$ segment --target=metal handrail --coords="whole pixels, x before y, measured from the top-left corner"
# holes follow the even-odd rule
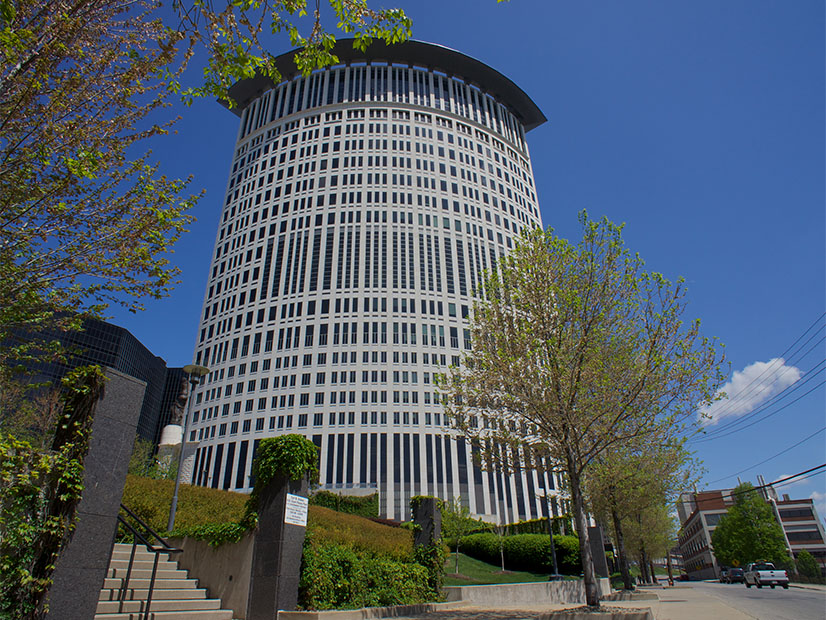
[[[121,503],[120,508],[143,528],[148,535],[158,541],[159,545],[153,544],[119,513],[116,519],[128,530],[132,533],[132,546],[126,576],[122,581],[117,600],[119,600],[118,613],[122,613],[134,562],[135,553],[139,540],[148,551],[154,554],[153,567],[143,616],[143,620],[148,620],[160,554],[165,553],[169,555],[180,553],[184,550],[172,547],[149,526],[125,506]]]

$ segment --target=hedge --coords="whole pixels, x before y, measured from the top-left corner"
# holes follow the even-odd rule
[[[321,490],[311,495],[309,499],[311,505],[316,505],[320,506],[341,512],[358,515],[364,517],[378,517],[379,509],[378,494],[376,493],[364,496],[349,496]]]
[[[299,589],[299,604],[301,608],[317,610],[336,609],[353,609],[368,607],[413,604],[434,600],[438,594],[429,591],[426,568],[414,562],[395,560],[386,555],[375,554],[337,543],[320,541],[311,533],[305,540]]]
[[[505,565],[507,569],[532,572],[552,572],[553,566],[550,550],[550,541],[548,535],[536,534],[519,534],[504,537],[504,547]],[[492,533],[478,533],[462,538],[460,550],[471,557],[493,564],[500,564],[500,548],[499,537]],[[582,572],[578,537],[557,535],[554,540],[559,573],[578,575]]]
[[[303,556],[299,598],[299,605],[305,609],[341,609],[416,603],[436,600],[440,593],[430,590],[427,569],[414,561],[412,534],[409,530],[377,523],[365,518],[332,510],[316,505],[310,505]],[[176,523],[177,531],[218,544],[237,539],[239,523],[243,517],[246,495],[226,491],[181,485]],[[171,482],[128,476],[123,502],[158,532],[165,530],[172,493]]]
[[[237,523],[242,519],[248,495],[244,494],[221,490],[182,484],[179,491],[179,499],[176,515],[176,529],[181,530],[212,524]],[[129,475],[126,480],[122,502],[126,506],[157,532],[164,533],[166,529],[174,486],[174,481],[152,479]]]

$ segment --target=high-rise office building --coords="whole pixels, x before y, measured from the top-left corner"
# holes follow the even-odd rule
[[[30,369],[34,373],[31,382],[59,385],[59,381],[70,369],[86,365],[98,365],[111,368],[145,382],[146,386],[137,427],[137,435],[148,442],[157,443],[163,426],[169,421],[171,408],[182,389],[181,383],[186,379],[182,368],[169,368],[163,359],[155,355],[126,329],[98,319],[87,318],[83,320],[82,329],[75,331],[45,331],[34,334],[38,339],[46,341],[59,341],[68,353],[67,359],[63,362],[52,361],[33,364]],[[21,331],[18,338],[25,339],[34,336]]]
[[[471,346],[467,321],[482,275],[511,248],[522,229],[542,225],[525,134],[546,119],[522,89],[496,70],[455,50],[415,41],[389,47],[376,42],[363,54],[342,40],[334,50],[341,64],[303,76],[295,70],[292,51],[277,58],[283,81],[277,85],[261,77],[241,81],[231,89],[240,123],[201,316],[195,361],[212,369],[196,393],[187,440],[198,444],[192,478],[196,485],[249,491],[251,460],[260,439],[284,433],[302,433],[320,447],[320,484],[323,489],[353,494],[378,492],[381,514],[394,519],[407,519],[410,496],[425,494],[464,499],[474,515],[500,515],[505,522],[547,515],[545,494],[555,502],[556,478],[525,471],[509,476],[482,471],[474,459],[475,447],[451,431],[445,421],[435,377],[457,363]]]

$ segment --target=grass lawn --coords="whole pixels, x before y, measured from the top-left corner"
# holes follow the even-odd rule
[[[445,564],[445,576],[444,585],[448,586],[530,582],[547,581],[549,574],[513,571],[509,571],[503,574],[500,566],[493,565],[472,558],[463,554],[459,553],[459,576],[455,575],[455,554],[451,552]]]

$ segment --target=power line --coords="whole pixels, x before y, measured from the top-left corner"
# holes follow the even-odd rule
[[[749,413],[727,422],[701,436],[691,439],[699,442],[706,441],[730,434],[744,429],[734,429],[738,426],[750,427],[762,419],[753,422],[754,417],[773,406],[803,387],[824,371],[822,366],[826,364],[826,360],[822,360],[806,372],[802,381],[797,381],[769,399]],[[781,410],[792,404],[788,403],[781,408]],[[792,402],[797,402],[799,398]]]
[[[708,484],[711,484],[736,476],[756,467],[764,464],[783,454],[804,443],[810,439],[826,430],[826,426],[825,426],[789,447],[762,461],[737,472],[712,481]]]
[[[764,407],[769,405],[774,401],[778,400],[788,391],[797,389],[801,381],[797,380],[776,394],[772,396],[764,403],[759,406]],[[722,424],[720,428],[724,430],[729,426],[742,422],[743,417],[734,417],[736,418]],[[804,378],[803,383],[809,380],[809,374],[826,360],[821,360],[819,363],[803,373]],[[807,351],[803,356],[807,356],[813,349],[826,339],[825,335]],[[728,407],[724,407],[716,413],[721,419],[725,417]],[[789,371],[791,367],[787,367],[783,374]],[[766,387],[764,386],[760,391],[762,392]],[[745,415],[750,415],[755,412],[751,412]],[[738,394],[744,394],[742,392]]]
[[[773,483],[771,486],[777,487],[781,487],[785,486],[794,482],[798,482],[821,474],[823,472],[814,472],[807,475],[803,476],[796,480],[792,481],[787,478],[781,480]]]
[[[824,385],[825,381],[821,381],[809,390],[788,403],[769,413],[760,418],[753,420],[748,424],[740,428],[730,430],[726,432],[703,438],[696,439],[696,442],[700,443],[705,441],[709,441],[728,436],[735,433],[740,432],[765,420],[773,416],[799,401]],[[760,412],[765,408],[761,408],[752,413],[756,414]],[[816,374],[820,374],[821,370]]]
[[[826,468],[826,463],[825,463],[792,475],[785,478],[779,482],[768,483],[739,491],[732,491],[728,496],[733,497],[746,494],[769,487],[783,486],[792,482],[799,478],[804,479],[810,477],[809,474],[816,476],[818,471]],[[715,497],[709,498],[697,498],[697,492],[694,493],[693,503],[697,505],[704,502],[719,502],[719,498]],[[675,504],[682,503],[679,499]]]
[[[737,402],[750,395],[754,390],[749,389],[770,372],[776,372],[772,364],[742,388],[735,394],[728,398],[727,402],[718,409],[718,414],[724,417],[726,413],[734,407]],[[809,338],[794,351],[790,357],[786,358],[787,354],[826,316],[826,311],[816,319],[812,323],[796,340],[783,351],[777,359],[783,359],[784,365],[787,363],[791,364],[796,363],[795,358],[803,347],[804,347],[821,331],[822,326],[809,336]],[[825,339],[821,338],[816,344],[799,358],[804,359],[812,349]],[[760,387],[760,392],[764,391],[766,386]],[[786,368],[783,373],[784,374],[790,369]]]

